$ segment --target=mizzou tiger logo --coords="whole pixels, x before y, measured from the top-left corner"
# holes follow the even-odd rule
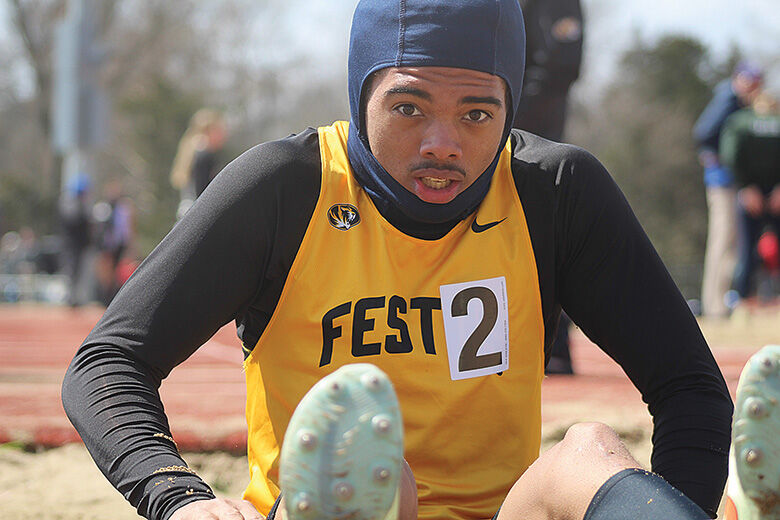
[[[350,204],[334,204],[328,211],[328,216],[330,224],[335,228],[341,230],[347,230],[355,226],[360,223],[360,217],[356,207]]]

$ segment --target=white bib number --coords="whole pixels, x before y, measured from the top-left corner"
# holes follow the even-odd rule
[[[440,293],[445,334],[451,378],[457,380],[494,374],[508,369],[508,309],[505,276],[491,279],[440,286]]]

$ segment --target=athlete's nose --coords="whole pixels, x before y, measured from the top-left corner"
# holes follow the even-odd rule
[[[447,160],[460,159],[462,154],[458,132],[454,125],[448,122],[436,121],[432,121],[427,127],[424,133],[420,148],[421,155],[426,158],[440,160]]]

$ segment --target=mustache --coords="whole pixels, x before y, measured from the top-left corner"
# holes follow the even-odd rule
[[[464,169],[455,164],[437,161],[428,159],[424,159],[410,166],[410,172],[425,169],[433,169],[454,171],[459,173],[465,177],[466,173]]]

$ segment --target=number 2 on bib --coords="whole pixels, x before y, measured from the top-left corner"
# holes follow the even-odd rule
[[[491,279],[440,286],[440,292],[449,365],[452,380],[457,380],[494,374],[508,369],[508,318],[506,284],[504,276]]]

